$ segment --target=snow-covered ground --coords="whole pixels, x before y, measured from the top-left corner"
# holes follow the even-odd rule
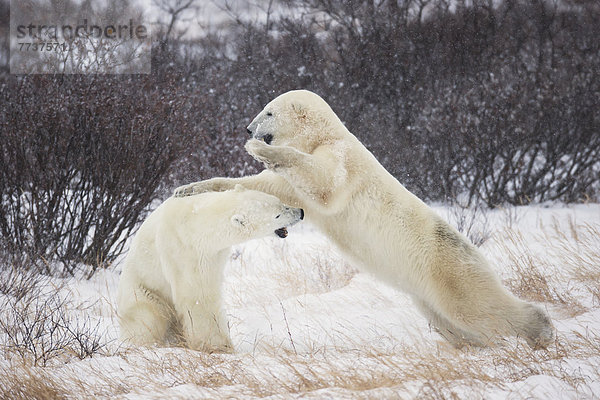
[[[10,342],[3,333],[0,363],[0,398],[62,397],[147,399],[152,398],[358,398],[595,398],[600,396],[600,204],[533,206],[497,210],[478,215],[469,236],[490,236],[480,248],[489,257],[506,285],[519,296],[543,303],[553,317],[558,338],[547,350],[531,351],[521,339],[512,338],[499,347],[452,349],[431,329],[407,296],[348,265],[325,238],[305,222],[290,229],[288,239],[266,238],[235,247],[226,270],[224,297],[236,354],[206,354],[181,348],[128,348],[119,343],[115,301],[120,265],[98,272],[90,279],[51,280],[45,283],[49,288],[60,286],[61,298],[65,300],[66,320],[97,335],[101,348],[90,358],[81,359],[72,352],[49,357],[45,364],[29,352],[6,347]],[[453,223],[471,213],[436,206],[438,213]],[[2,311],[5,324],[12,314]],[[8,304],[6,295],[1,304]]]

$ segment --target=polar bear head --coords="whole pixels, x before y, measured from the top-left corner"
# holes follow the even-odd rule
[[[280,201],[277,197],[262,192],[251,190],[247,190],[240,185],[236,185],[235,189],[224,193],[227,194],[230,217],[230,222],[234,228],[231,237],[233,244],[257,238],[273,235],[283,238],[287,237],[287,227],[295,224],[304,218],[304,211],[300,208],[295,208],[287,206]]]
[[[254,138],[265,141],[266,143],[281,146],[290,146],[306,152],[310,152],[319,145],[327,141],[334,140],[341,135],[345,128],[337,116],[330,107],[321,97],[314,93],[306,90],[293,90],[279,96],[266,105],[264,109],[258,114],[247,128],[248,133]]]

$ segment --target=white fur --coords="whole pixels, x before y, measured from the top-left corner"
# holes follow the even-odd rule
[[[307,219],[319,227],[357,266],[390,284],[411,294],[418,307],[440,334],[457,346],[464,344],[486,345],[505,335],[521,335],[533,347],[546,346],[553,338],[553,329],[549,318],[542,309],[517,298],[504,288],[478,249],[389,174],[366,148],[346,128],[324,100],[314,93],[301,90],[286,93],[271,101],[248,127],[254,137],[246,145],[247,151],[268,168],[258,175],[235,179],[216,178],[178,188],[176,195],[182,196],[210,190],[224,190],[237,183],[278,196],[285,202],[305,209]],[[271,145],[260,141],[272,135]]]
[[[118,304],[122,339],[138,344],[163,343],[171,334],[180,335],[188,347],[206,351],[231,351],[232,347],[225,315],[221,306],[221,283],[223,279],[223,269],[230,253],[230,246],[252,239],[274,234],[274,230],[296,223],[300,218],[301,210],[284,206],[275,196],[238,187],[233,191],[210,193],[184,198],[169,198],[151,214],[141,226],[133,241],[125,262],[119,285]]]

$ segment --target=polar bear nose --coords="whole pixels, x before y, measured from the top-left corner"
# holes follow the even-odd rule
[[[247,130],[247,132],[251,137],[253,133],[252,130],[251,131],[248,127]]]

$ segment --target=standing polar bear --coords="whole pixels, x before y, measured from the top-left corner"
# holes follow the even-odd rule
[[[441,335],[455,345],[489,345],[501,336],[516,335],[524,337],[532,348],[547,346],[553,338],[553,327],[547,314],[539,307],[516,298],[501,283],[477,248],[389,174],[376,159],[345,127],[326,102],[316,94],[303,90],[286,92],[269,103],[247,128],[252,137],[246,145],[247,151],[268,168],[257,175],[234,179],[215,178],[181,187],[176,190],[176,196],[185,196],[208,191],[229,189],[236,184],[275,195],[288,204],[304,208],[307,218],[328,236],[351,261],[382,280],[409,293],[417,306]]]
[[[274,234],[284,238],[287,234],[286,227],[294,224],[303,218],[303,210],[286,206],[277,198],[262,192],[247,190],[238,185],[234,190],[218,193],[205,193],[198,196],[183,198],[169,198],[146,219],[133,240],[123,268],[118,291],[118,311],[120,319],[122,339],[137,344],[163,343],[171,333],[181,334],[188,347],[196,350],[227,352],[232,350],[226,319],[221,307],[221,285],[223,278],[223,270],[230,253],[230,247],[248,240]]]

